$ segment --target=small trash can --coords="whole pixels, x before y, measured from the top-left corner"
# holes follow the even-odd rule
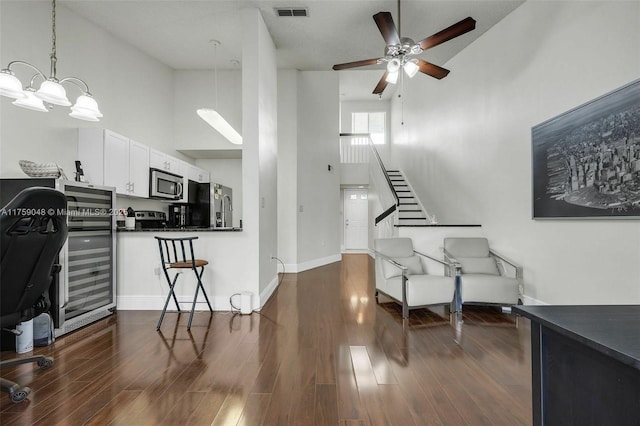
[[[243,292],[241,293],[240,294],[240,302],[241,302],[240,306],[240,310],[241,314],[246,315],[253,313],[252,294],[251,292]]]
[[[16,336],[16,352],[21,354],[33,351],[33,319],[21,323],[16,326],[16,330],[22,331],[22,334]]]

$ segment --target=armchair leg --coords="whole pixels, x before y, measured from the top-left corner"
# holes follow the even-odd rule
[[[455,312],[462,312],[462,307],[461,280],[461,276],[456,274],[455,279],[455,294],[454,298],[455,304]]]

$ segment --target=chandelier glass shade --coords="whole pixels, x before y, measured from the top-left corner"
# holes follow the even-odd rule
[[[36,96],[36,90],[30,87],[26,89],[25,88],[24,92],[25,97],[18,98],[14,101],[12,103],[17,106],[28,109],[36,111],[44,112],[48,112],[48,110],[44,104],[42,99]]]
[[[35,66],[27,62],[18,60],[10,62],[5,69],[0,70],[0,96],[10,97],[16,100],[11,103],[19,107],[47,113],[49,109],[45,104],[64,106],[71,106],[70,116],[76,118],[88,121],[99,121],[99,117],[103,116],[100,111],[97,103],[90,93],[87,83],[82,79],[75,77],[67,77],[59,80],[56,75],[57,52],[56,47],[56,0],[52,0],[52,51],[50,55],[50,63],[51,71],[49,77]],[[25,88],[16,76],[13,69],[17,65],[36,71]],[[69,84],[80,89],[81,93],[73,107],[67,96],[66,90],[63,84]],[[34,85],[37,80],[42,80],[37,91]]]

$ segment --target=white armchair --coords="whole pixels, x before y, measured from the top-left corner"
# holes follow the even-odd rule
[[[376,274],[376,299],[379,291],[402,305],[403,311],[403,318],[408,318],[410,309],[432,305],[446,305],[448,310],[453,300],[455,288],[453,276],[427,275],[421,258],[439,263],[447,268],[449,264],[444,261],[422,253],[414,251],[411,238],[391,238],[387,239],[375,239],[374,244],[376,258],[375,262]]]
[[[449,269],[447,275],[456,277],[460,279],[456,294],[456,311],[460,311],[463,303],[480,304],[514,305],[520,303],[523,292],[523,267],[490,249],[487,238],[444,238],[444,258],[452,265]]]

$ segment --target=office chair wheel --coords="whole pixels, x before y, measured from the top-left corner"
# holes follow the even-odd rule
[[[54,362],[54,359],[50,357],[45,357],[47,358],[39,359],[37,362],[38,367],[43,368],[47,368],[52,366]]]
[[[10,394],[10,397],[13,403],[19,403],[26,399],[31,392],[31,390],[29,387],[25,387],[17,391]]]

